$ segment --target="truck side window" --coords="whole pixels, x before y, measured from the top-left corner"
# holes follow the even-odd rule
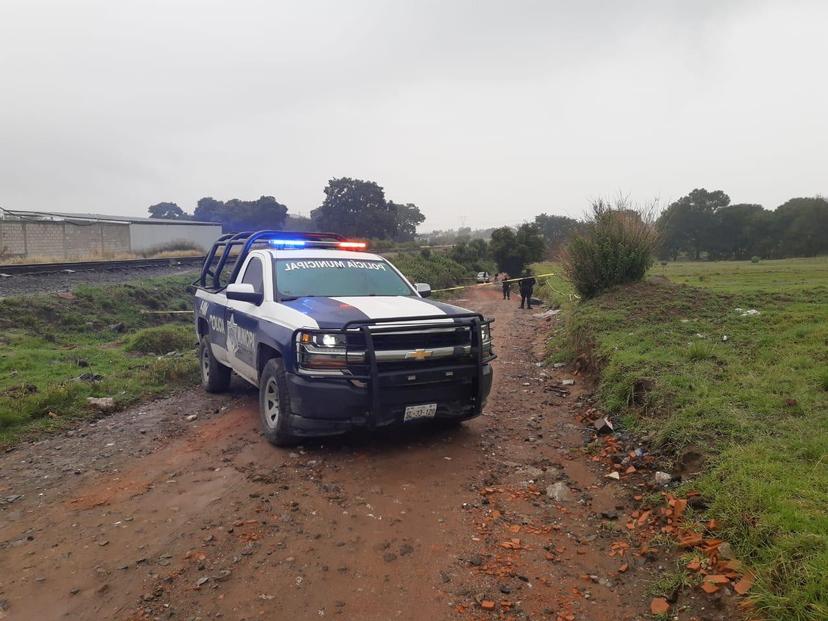
[[[255,292],[259,293],[263,293],[263,268],[262,263],[259,259],[254,257],[249,262],[246,268],[242,281],[242,283],[253,285]]]

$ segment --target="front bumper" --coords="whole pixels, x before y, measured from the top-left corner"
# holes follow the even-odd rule
[[[435,418],[426,420],[458,421],[470,419],[480,414],[491,389],[493,373],[489,362],[477,367],[473,365],[437,367],[423,370],[386,374],[380,377],[376,402],[368,384],[343,378],[308,378],[292,373],[286,375],[291,408],[290,419],[292,433],[297,436],[314,436],[335,435],[362,428],[376,428],[403,423],[405,407],[412,405],[438,403]]]

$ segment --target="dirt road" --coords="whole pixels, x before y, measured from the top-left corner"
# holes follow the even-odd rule
[[[293,450],[276,450],[259,435],[254,391],[240,386],[229,396],[212,397],[195,390],[86,425],[69,434],[18,448],[0,457],[0,619],[315,619],[332,616],[363,621],[398,619],[495,619],[612,620],[645,618],[649,603],[644,583],[663,567],[617,547],[625,535],[622,520],[629,492],[605,475],[583,449],[592,434],[576,416],[585,406],[582,379],[562,389],[560,380],[574,377],[565,369],[539,368],[536,364],[549,323],[498,299],[495,291],[477,291],[460,303],[494,316],[497,353],[495,384],[485,415],[455,430],[420,428],[306,444]]]

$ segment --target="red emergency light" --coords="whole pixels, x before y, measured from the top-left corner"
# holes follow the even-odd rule
[[[345,250],[363,250],[367,248],[367,244],[365,242],[347,241],[343,241],[338,243],[338,248]]]

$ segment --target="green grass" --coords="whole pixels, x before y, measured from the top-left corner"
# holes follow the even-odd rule
[[[75,419],[94,414],[86,405],[87,397],[112,396],[119,407],[169,392],[171,388],[196,381],[198,369],[193,352],[195,341],[190,315],[142,315],[141,310],[185,310],[191,308],[191,296],[186,290],[187,278],[176,277],[155,279],[130,284],[95,287],[78,287],[74,299],[65,299],[53,294],[0,299],[0,445],[6,445],[32,432],[61,428]],[[173,350],[179,353],[159,357],[148,352],[167,354]]]
[[[767,618],[814,621],[828,617],[828,381],[828,258],[751,262],[683,263],[654,267],[650,274],[671,279],[618,288],[571,309],[565,333],[556,336],[554,345],[569,356],[586,351],[600,372],[599,397],[604,408],[618,415],[637,431],[650,433],[655,443],[673,455],[692,445],[708,454],[707,468],[691,485],[710,501],[709,515],[723,524],[722,535],[759,574],[754,595]],[[635,391],[637,380],[652,379],[652,389],[643,397]],[[759,315],[743,315],[746,309],[758,309]]]

